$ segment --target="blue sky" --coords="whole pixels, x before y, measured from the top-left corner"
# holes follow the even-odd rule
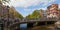
[[[41,9],[45,10],[47,7],[48,6],[52,4],[59,4],[59,8],[60,6],[60,0],[11,0],[10,5],[10,6],[14,6],[17,11],[25,17],[26,16],[29,14],[31,14],[34,10],[39,9],[37,10]]]

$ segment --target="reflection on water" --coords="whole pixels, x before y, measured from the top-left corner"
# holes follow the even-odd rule
[[[54,26],[52,25],[44,25],[40,26],[36,26],[31,28],[28,28],[28,30],[55,30]]]
[[[20,30],[55,30],[54,25],[47,25],[37,26],[29,28],[27,28],[27,24],[20,24]]]
[[[20,30],[26,30],[27,28],[27,24],[26,23],[24,24],[20,24]]]

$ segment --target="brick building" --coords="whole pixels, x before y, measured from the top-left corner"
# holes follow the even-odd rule
[[[1,2],[0,5],[0,22],[1,20],[0,24],[1,22],[3,24],[1,28],[1,23],[0,25],[1,29],[3,27],[4,30],[7,30],[7,22],[3,23],[2,21],[4,21],[4,18],[8,18],[8,14],[7,16],[8,13],[7,6],[4,6]]]
[[[58,6],[58,4],[53,4],[47,7],[47,17],[52,17],[50,18],[54,17],[58,17],[59,13]]]
[[[43,10],[41,9],[37,11],[40,13],[41,17],[46,17],[46,10]]]

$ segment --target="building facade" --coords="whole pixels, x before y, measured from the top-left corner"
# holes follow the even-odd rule
[[[43,10],[41,9],[39,10],[38,11],[41,16],[42,17],[46,17],[46,13],[47,15],[46,10]]]
[[[58,19],[59,12],[58,8],[58,4],[53,4],[47,7],[47,17],[53,18],[51,17],[57,17]]]

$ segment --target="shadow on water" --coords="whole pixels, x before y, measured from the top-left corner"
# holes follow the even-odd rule
[[[25,22],[24,24],[20,24],[20,30],[26,30],[27,28],[27,24]]]
[[[33,27],[27,28],[27,24],[26,23],[24,24],[20,24],[20,30],[55,30],[54,27],[54,25],[42,25]]]

